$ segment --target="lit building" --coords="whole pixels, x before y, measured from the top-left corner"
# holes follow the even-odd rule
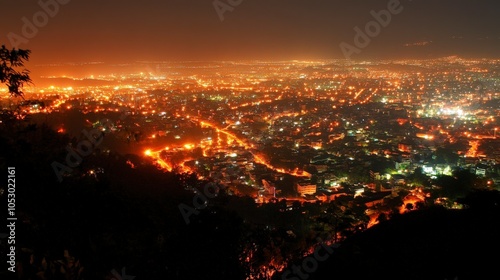
[[[309,182],[301,182],[296,184],[297,191],[300,196],[308,195],[312,195],[316,193],[317,189],[317,188],[316,184],[312,184]]]

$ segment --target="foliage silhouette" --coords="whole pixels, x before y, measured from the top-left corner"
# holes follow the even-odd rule
[[[25,62],[29,60],[30,55],[31,51],[22,49],[15,49],[9,50],[3,44],[0,49],[0,83],[6,84],[8,88],[8,91],[12,96],[24,98],[22,89],[24,85],[32,83],[30,76],[30,71],[26,69],[17,70],[19,68],[23,68]]]

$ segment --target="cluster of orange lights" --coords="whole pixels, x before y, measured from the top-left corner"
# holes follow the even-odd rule
[[[219,135],[221,133],[227,137],[227,144],[230,145],[237,144],[243,147],[251,153],[254,158],[254,162],[264,165],[268,168],[276,172],[281,173],[288,174],[293,176],[304,177],[310,177],[311,174],[297,169],[292,171],[287,171],[283,169],[277,168],[269,163],[262,157],[256,154],[251,151],[254,147],[254,145],[246,142],[238,137],[232,133],[227,131],[227,127],[223,129],[220,128],[216,125],[206,121],[197,120],[194,118],[191,119],[194,121],[198,121],[202,127],[210,127],[215,129]],[[154,151],[150,149],[144,150],[144,155],[155,158],[156,162],[163,168],[171,172],[174,169],[172,165],[166,162],[161,158],[160,153],[162,150],[158,151]],[[181,146],[186,150],[193,150],[196,146],[190,143],[187,143]],[[186,172],[191,172],[191,170],[182,164],[181,168]],[[203,154],[206,155],[206,149],[204,149]],[[168,146],[165,150],[169,150]]]

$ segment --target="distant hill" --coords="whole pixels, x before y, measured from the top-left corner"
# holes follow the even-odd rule
[[[84,79],[78,80],[70,78],[34,78],[34,85],[41,88],[52,86],[65,87],[88,87],[107,86],[111,86],[116,84],[116,82],[94,79]]]

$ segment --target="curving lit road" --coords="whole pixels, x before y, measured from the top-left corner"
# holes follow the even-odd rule
[[[254,149],[254,145],[249,143],[245,140],[240,138],[236,135],[228,131],[229,126],[223,128],[211,122],[191,117],[190,120],[191,121],[198,124],[202,127],[209,127],[215,129],[217,133],[222,133],[227,137],[229,141],[236,141],[239,145],[243,147],[251,153],[254,158],[254,162],[261,164],[274,171],[279,173],[288,174],[293,176],[306,177],[312,176],[306,172],[299,173],[297,169],[292,172],[287,172],[285,169],[277,168],[272,165],[263,158],[252,151]],[[161,158],[160,154],[163,150],[154,151],[150,149],[147,149],[144,154],[155,159],[158,164],[164,169],[171,171],[175,168],[172,165],[168,163]],[[186,168],[183,168],[186,172],[190,171]]]

